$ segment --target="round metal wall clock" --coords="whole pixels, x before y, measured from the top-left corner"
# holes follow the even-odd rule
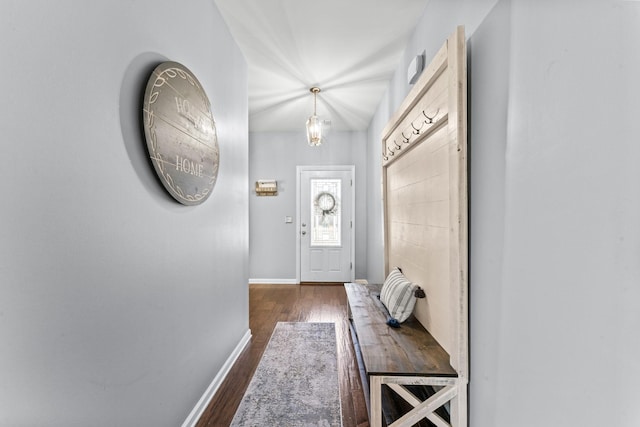
[[[148,151],[155,170],[166,190],[179,202],[185,205],[196,205],[205,201],[211,193],[216,182],[219,165],[219,150],[215,123],[207,96],[198,80],[186,67],[176,62],[165,62],[156,67],[148,81],[145,92],[143,108],[143,124]]]

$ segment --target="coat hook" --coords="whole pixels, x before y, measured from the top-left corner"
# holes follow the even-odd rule
[[[404,142],[403,140],[404,143],[409,143],[410,139],[410,138],[405,136],[403,131],[401,134],[403,138]]]
[[[399,150],[403,147],[400,144],[399,146],[395,140],[394,139],[393,143],[398,151]]]
[[[420,128],[416,128],[412,121],[411,126],[414,130],[413,129],[413,134],[418,135],[419,135],[421,130],[425,123],[423,122],[422,121],[422,126]]]
[[[432,124],[434,119],[437,115],[439,112],[439,108],[438,108],[435,114],[431,117],[427,116],[425,111],[423,109],[423,114],[427,120],[427,121],[424,122],[427,124]]]

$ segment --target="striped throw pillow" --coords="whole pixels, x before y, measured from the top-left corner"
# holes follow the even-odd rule
[[[416,302],[415,291],[417,286],[408,280],[396,266],[388,275],[381,289],[380,299],[387,309],[391,317],[401,323],[408,319],[412,313]]]

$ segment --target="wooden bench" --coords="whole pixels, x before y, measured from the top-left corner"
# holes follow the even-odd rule
[[[382,396],[383,384],[387,386],[414,408],[389,425],[395,427],[412,426],[425,417],[438,427],[452,426],[446,420],[434,412],[456,396],[459,384],[456,371],[450,366],[448,354],[422,325],[412,316],[398,328],[387,326],[388,312],[379,300],[380,285],[344,283],[348,299],[350,318],[361,354],[370,389],[370,427],[382,427]],[[436,387],[437,391],[423,402],[405,386],[423,385]]]

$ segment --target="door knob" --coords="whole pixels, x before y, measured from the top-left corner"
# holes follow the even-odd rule
[[[306,231],[302,231],[301,233],[302,235],[306,235]]]

